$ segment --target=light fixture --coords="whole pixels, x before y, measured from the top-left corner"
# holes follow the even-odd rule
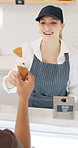
[[[16,2],[16,4],[20,5],[24,5],[24,0],[15,0]]]

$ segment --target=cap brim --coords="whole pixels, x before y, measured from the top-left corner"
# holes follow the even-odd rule
[[[61,19],[53,15],[48,14],[44,14],[40,16],[35,19],[36,21],[40,21],[41,18],[45,16],[50,16],[56,19],[56,20],[63,21]]]

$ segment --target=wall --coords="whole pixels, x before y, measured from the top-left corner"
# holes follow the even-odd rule
[[[19,101],[19,97],[18,97],[17,93],[13,93],[9,94],[3,89],[2,80],[3,82],[3,78],[6,74],[7,76],[8,70],[5,71],[1,71],[0,69],[0,105],[17,105]],[[0,107],[0,111],[1,113],[1,109]]]
[[[40,36],[38,28],[38,24],[35,20],[36,17],[41,8],[48,4],[44,3],[46,4],[26,4],[22,6],[23,5],[15,5],[15,3],[0,3],[0,7],[2,8],[3,12],[3,24],[1,28],[0,26],[0,54],[3,55],[13,55],[12,50],[17,47],[22,45],[25,42],[29,42],[35,39]],[[76,3],[74,4],[54,4],[52,5],[59,6],[64,10],[65,24],[65,28],[63,32],[63,37],[65,40],[67,42],[72,45],[76,48],[78,49],[78,14],[77,16],[78,10],[78,0],[76,0]]]

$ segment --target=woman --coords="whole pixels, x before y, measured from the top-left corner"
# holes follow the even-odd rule
[[[66,96],[68,95],[73,96],[77,96],[78,94],[78,79],[76,74],[78,67],[78,51],[74,50],[74,51],[68,48],[60,37],[60,35],[64,27],[63,13],[61,8],[50,5],[48,5],[41,10],[37,18],[36,19],[39,23],[39,27],[41,35],[41,38],[28,45],[29,44],[24,44],[22,48],[23,52],[23,56],[29,58],[31,63],[30,65],[30,69],[31,73],[35,76],[35,86],[34,90],[31,95],[29,101],[29,106],[33,107],[46,108],[53,108],[53,96]],[[8,80],[12,85],[16,86],[17,81],[16,77],[17,73],[16,71],[12,71],[9,75]],[[13,90],[14,89],[11,89],[11,93]],[[74,66],[75,64],[75,68]]]

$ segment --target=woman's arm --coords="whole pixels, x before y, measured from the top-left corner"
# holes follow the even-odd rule
[[[3,81],[3,86],[4,90],[8,93],[15,93],[16,91],[16,87],[15,87],[10,83],[9,78],[9,74],[13,71],[10,71],[8,75],[4,76]]]

